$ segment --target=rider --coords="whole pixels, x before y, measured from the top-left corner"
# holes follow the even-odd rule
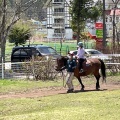
[[[69,60],[68,58],[66,66],[62,67],[61,70],[67,69],[67,72],[66,83],[68,87],[68,89],[67,93],[69,93],[73,92],[74,88],[73,85],[72,80],[74,76],[74,70],[76,66],[76,61],[77,60],[73,59],[73,55],[75,54],[69,53]]]
[[[79,62],[79,73],[80,73],[84,72],[83,67],[82,65],[86,58],[85,55],[85,51],[83,45],[83,43],[81,42],[79,42],[78,45],[79,46],[78,51],[76,56]]]

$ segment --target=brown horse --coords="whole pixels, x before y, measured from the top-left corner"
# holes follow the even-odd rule
[[[81,85],[81,90],[84,90],[85,86],[84,86],[80,77],[81,76],[86,76],[92,74],[94,75],[97,81],[96,84],[96,90],[99,90],[100,87],[99,82],[100,76],[101,78],[99,71],[101,68],[101,72],[103,80],[104,81],[106,82],[106,70],[104,62],[100,59],[94,58],[90,58],[88,59],[83,63],[83,67],[84,71],[83,73],[79,73],[79,70],[77,66],[74,70],[74,75],[78,80]],[[66,57],[62,57],[58,59],[57,58],[57,63],[56,70],[59,71],[60,71],[63,66],[66,66],[68,58]]]

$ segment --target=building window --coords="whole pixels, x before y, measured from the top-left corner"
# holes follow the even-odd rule
[[[119,21],[119,17],[116,17],[116,23],[120,22]]]
[[[54,0],[54,2],[63,2],[63,0]]]
[[[109,30],[112,30],[112,27],[110,27]]]
[[[109,20],[109,22],[112,22],[112,17],[110,17]]]
[[[106,16],[106,22],[108,22],[108,18]]]
[[[64,8],[56,8],[55,7],[54,12],[64,12]]]
[[[54,33],[64,33],[64,29],[54,29]]]
[[[64,21],[64,19],[54,19],[54,23],[63,23]]]

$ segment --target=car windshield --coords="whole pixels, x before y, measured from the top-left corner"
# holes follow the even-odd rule
[[[49,47],[41,47],[39,48],[38,48],[41,53],[44,54],[50,54],[48,55],[53,54],[57,54],[55,50],[53,48]]]
[[[93,55],[94,54],[103,54],[101,52],[97,51],[87,51],[88,53]]]

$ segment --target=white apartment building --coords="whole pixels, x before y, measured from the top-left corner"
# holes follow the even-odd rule
[[[73,35],[73,32],[70,26],[70,20],[71,18],[69,12],[69,4],[70,0],[47,0],[47,1],[44,7],[48,8],[47,9],[47,38],[51,39],[55,38],[68,39],[72,39]]]

